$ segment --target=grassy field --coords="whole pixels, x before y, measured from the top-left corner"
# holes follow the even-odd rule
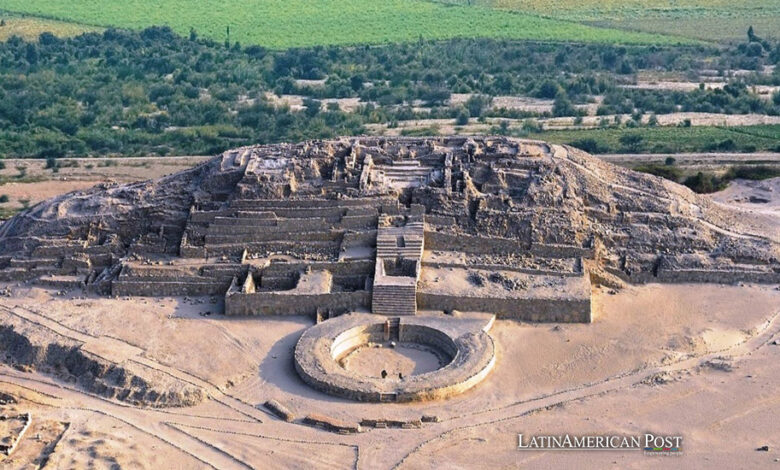
[[[606,21],[593,21],[589,24],[606,27],[663,34],[676,34],[704,41],[731,42],[745,41],[748,28],[752,25],[760,37],[776,39],[780,38],[780,13],[772,16],[760,17],[755,16],[726,18],[720,17],[704,17],[668,18],[660,17],[636,19],[626,19]]]
[[[27,17],[12,15],[4,15],[0,13],[0,18],[5,22],[5,26],[0,26],[0,41],[4,41],[13,36],[18,36],[28,40],[36,40],[42,32],[50,32],[60,37],[68,37],[91,31],[96,31],[102,29],[96,27],[83,25],[75,23],[52,20],[34,17]]]
[[[603,153],[633,152],[620,141],[621,135],[634,134],[641,136],[641,142],[636,152],[663,153],[699,152],[713,145],[712,151],[776,151],[780,146],[780,125],[759,125],[757,126],[721,127],[665,127],[661,128],[609,129],[550,131],[532,134],[528,137],[556,143],[569,144],[588,139],[595,141]],[[713,147],[718,145],[729,141],[733,142],[733,148],[719,148]]]
[[[777,38],[780,34],[780,3],[775,0],[744,0],[736,2],[728,0],[525,0],[476,0],[476,4],[501,9],[534,13],[551,17],[628,29],[667,34],[673,34],[705,40],[744,40],[747,28],[752,24],[760,35]],[[447,0],[456,4],[467,3],[463,0]]]
[[[226,2],[218,0],[126,0],[119,2],[104,0],[0,0],[0,10],[104,27],[111,26],[138,29],[152,25],[167,25],[181,34],[187,34],[192,27],[201,35],[221,42],[226,39],[226,28],[230,26],[230,40],[248,44],[256,44],[277,49],[302,46],[412,41],[422,37],[428,39],[443,39],[457,37],[484,37],[541,40],[638,44],[654,44],[685,43],[691,40],[673,36],[596,27],[567,21],[545,18],[532,14],[475,6],[448,5],[421,0],[247,0],[240,2]]]

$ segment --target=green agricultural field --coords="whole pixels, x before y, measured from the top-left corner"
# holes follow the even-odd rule
[[[0,27],[0,41],[4,41],[13,36],[18,36],[28,40],[36,40],[42,32],[50,32],[60,37],[68,37],[92,31],[97,31],[101,29],[96,27],[82,25],[70,22],[65,22],[34,17],[27,17],[12,15],[4,15],[0,12],[0,18],[5,24]]]
[[[105,27],[109,26],[138,29],[153,25],[167,25],[180,34],[187,34],[192,27],[201,35],[221,42],[226,39],[226,29],[230,27],[230,40],[280,49],[290,47],[345,44],[379,43],[460,37],[487,37],[536,40],[644,44],[690,43],[689,39],[666,35],[618,30],[541,17],[534,14],[471,6],[448,5],[421,0],[246,0],[239,2],[226,2],[219,0],[124,0],[120,2],[109,0],[0,0],[0,10]]]
[[[748,28],[752,26],[761,38],[780,39],[780,13],[764,17],[758,16],[736,17],[698,17],[694,16],[679,18],[661,17],[604,21],[593,21],[588,24],[606,27],[663,34],[676,34],[699,40],[721,42],[725,41],[734,42],[745,41]]]
[[[620,128],[550,131],[532,134],[528,137],[563,144],[577,144],[585,140],[595,141],[600,153],[676,153],[709,151],[735,151],[739,152],[750,151],[776,151],[780,146],[780,125],[759,125],[757,126],[722,127],[669,127],[626,129]],[[630,149],[619,139],[628,134],[641,135],[641,140],[635,149]]]
[[[535,13],[545,16],[624,29],[666,34],[674,34],[704,40],[744,40],[746,29],[752,24],[760,35],[777,38],[780,34],[780,2],[772,0],[600,0],[475,0],[470,3],[499,9]],[[470,0],[446,0],[451,4],[466,4]]]

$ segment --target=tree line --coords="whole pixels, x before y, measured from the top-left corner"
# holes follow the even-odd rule
[[[780,45],[760,41],[732,47],[625,47],[609,45],[552,44],[484,39],[461,39],[378,46],[305,48],[274,52],[258,46],[243,47],[237,43],[220,44],[198,38],[197,31],[184,38],[162,26],[135,32],[113,29],[62,40],[46,32],[35,43],[13,37],[0,45],[0,157],[49,157],[94,155],[213,154],[235,146],[365,133],[365,124],[443,117],[466,123],[469,118],[495,116],[516,118],[580,114],[575,105],[592,101],[595,94],[604,96],[599,113],[662,113],[680,110],[737,113],[780,114],[780,95],[769,101],[759,99],[748,87],[752,84],[780,84],[780,74],[747,74],[721,90],[695,90],[691,92],[653,91],[622,88],[638,70],[670,71],[693,75],[704,67],[724,71],[740,68],[760,71],[764,66],[778,63]],[[553,113],[534,113],[491,109],[490,96],[517,95],[554,100]],[[306,95],[302,113],[268,100],[266,93]],[[353,112],[345,112],[335,105],[322,106],[322,100],[330,98],[359,98],[366,103]],[[473,95],[464,105],[450,106],[451,93],[469,93]]]

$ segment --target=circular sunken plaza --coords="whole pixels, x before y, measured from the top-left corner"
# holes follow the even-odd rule
[[[486,332],[493,323],[493,315],[479,315],[467,318],[455,318],[445,315],[389,317],[368,314],[352,313],[319,323],[304,332],[295,348],[295,368],[307,384],[326,393],[355,400],[374,402],[399,402],[440,399],[461,393],[473,387],[485,378],[495,364],[495,348],[493,340]],[[392,369],[388,364],[397,364]]]

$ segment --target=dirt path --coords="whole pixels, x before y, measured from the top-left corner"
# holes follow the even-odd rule
[[[499,423],[563,404],[602,395],[611,392],[627,389],[658,374],[676,372],[693,369],[705,365],[709,361],[726,358],[735,359],[750,354],[773,341],[780,336],[780,309],[773,317],[763,324],[756,334],[737,345],[727,349],[685,359],[664,366],[648,368],[606,379],[602,381],[547,395],[491,410],[480,410],[454,418],[447,422],[457,424],[437,435],[420,443],[393,466],[393,470],[402,467],[415,453],[419,452],[427,445],[446,438],[456,432],[464,429]],[[478,421],[474,422],[469,419],[479,415]]]
[[[633,154],[600,154],[595,156],[602,160],[615,164],[627,166],[634,166],[639,164],[658,163],[664,163],[666,159],[670,157],[675,159],[675,165],[683,167],[708,167],[739,164],[761,164],[780,165],[780,152],[730,153],[707,152],[705,153],[685,153]]]
[[[203,413],[198,407],[179,410],[142,408],[102,398],[36,373],[23,373],[6,366],[0,366],[0,390],[10,390],[17,387],[33,390],[52,406],[74,413],[85,412],[109,417],[151,437],[211,468],[223,469],[242,468],[259,468],[260,462],[252,462],[225,450],[198,434],[199,429],[228,436],[237,435],[309,445],[334,445],[354,448],[355,462],[344,464],[354,468],[399,468],[408,463],[409,459],[431,444],[442,440],[461,430],[499,423],[564,403],[583,400],[619,390],[625,390],[658,374],[695,369],[710,361],[749,355],[780,335],[780,310],[738,344],[729,348],[696,356],[690,356],[662,366],[643,368],[594,382],[490,409],[467,411],[441,422],[428,425],[419,430],[411,431],[390,429],[375,430],[352,436],[341,436],[295,424],[285,423],[265,416],[259,420],[260,411],[196,377],[136,354],[129,358],[206,388],[225,413]],[[87,344],[98,344],[101,339],[69,328],[39,313],[23,309],[2,307],[20,318]],[[137,352],[134,346],[126,345],[125,355]],[[394,439],[399,433],[406,433],[403,439]]]

